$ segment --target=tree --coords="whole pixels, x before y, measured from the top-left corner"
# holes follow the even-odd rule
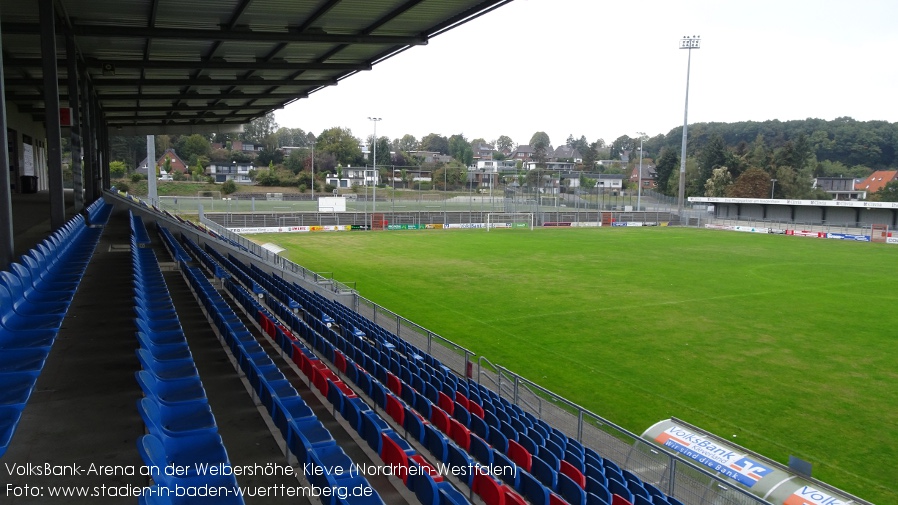
[[[240,140],[250,143],[257,144],[264,144],[273,149],[277,147],[277,140],[274,135],[278,128],[273,112],[269,112],[264,116],[254,119],[244,126],[244,132],[239,135]]]
[[[228,195],[233,193],[237,191],[236,183],[231,179],[227,179],[222,185],[222,192]]]
[[[398,146],[398,151],[410,152],[418,150],[418,141],[415,136],[409,134],[405,134],[399,141]]]
[[[432,133],[422,138],[419,149],[430,152],[436,152],[442,154],[449,154],[449,143],[447,138],[438,134]]]
[[[698,160],[700,172],[699,177],[704,181],[710,179],[714,170],[720,167],[727,165],[728,157],[727,149],[723,139],[719,134],[713,134],[711,138],[701,151]]]
[[[358,165],[363,165],[363,156],[359,144],[359,140],[353,136],[350,129],[338,127],[333,127],[322,132],[317,139],[315,147],[316,152],[327,153],[333,154],[338,163],[345,166]]]
[[[466,166],[469,166],[473,164],[473,150],[471,145],[464,136],[463,134],[457,134],[450,137],[448,141],[449,145],[449,154],[454,158]]]
[[[126,167],[123,161],[116,160],[109,163],[110,177],[115,178],[120,178],[124,176],[126,171]]]
[[[596,163],[598,159],[598,147],[596,142],[588,145],[586,149],[580,151],[583,161],[582,163],[583,169],[591,171],[595,169]]]
[[[549,136],[545,132],[539,131],[534,133],[530,140],[529,145],[535,149],[537,144],[541,144],[547,149],[551,144]]]
[[[378,139],[376,146],[376,165],[380,167],[391,164],[391,145],[390,141],[387,137],[383,136]],[[374,135],[369,135],[366,140],[370,150],[374,140]],[[373,159],[370,154],[368,160],[370,165],[372,159]]]
[[[181,136],[176,143],[176,151],[181,158],[189,161],[189,165],[195,165],[199,157],[203,156],[208,157],[211,153],[211,144],[207,138],[199,134],[194,134],[187,136]]]
[[[676,180],[678,185],[678,176],[673,177],[677,172],[678,167],[680,163],[677,150],[665,147],[661,152],[661,155],[658,160],[655,167],[656,173],[656,179],[658,188],[663,190],[669,187],[669,182],[672,178]],[[674,193],[667,192],[669,195]]]
[[[306,147],[314,144],[314,137],[311,141],[304,131],[299,128],[288,128],[282,127],[277,129],[274,135],[276,140],[276,147]]]
[[[501,134],[495,142],[495,146],[497,150],[512,149],[516,146],[513,141],[510,137]]]
[[[110,159],[121,160],[125,163],[126,170],[133,169],[139,165],[141,160],[147,155],[146,142],[146,136],[112,136],[109,141]]]
[[[463,187],[467,176],[467,168],[454,160],[452,162],[445,164],[440,163],[431,165],[436,167],[432,169],[432,179],[434,187],[444,191],[450,188],[458,188]]]
[[[769,198],[771,186],[771,178],[767,172],[759,168],[749,168],[739,176],[731,186],[727,189],[727,196],[735,198]]]
[[[633,151],[635,143],[634,139],[625,134],[619,137],[612,143],[610,151],[610,157],[612,160],[621,159],[623,153]]]
[[[271,163],[278,164],[282,164],[284,160],[283,152],[279,150],[273,150],[266,147],[257,153],[257,157],[256,159],[259,164],[264,164],[266,165]]]
[[[885,202],[898,202],[898,181],[893,180],[871,195],[870,200]]]
[[[713,170],[711,177],[705,182],[705,197],[722,197],[726,196],[727,188],[733,183],[733,179],[727,167],[721,167]]]

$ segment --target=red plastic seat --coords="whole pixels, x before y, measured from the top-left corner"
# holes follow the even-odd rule
[[[586,483],[586,479],[582,472],[570,463],[564,460],[560,460],[559,463],[560,465],[559,472],[569,477],[582,488],[585,489]]]
[[[507,456],[517,465],[525,470],[525,471],[530,472],[532,463],[532,456],[529,451],[517,442],[510,439],[508,441],[508,448],[506,452]]]

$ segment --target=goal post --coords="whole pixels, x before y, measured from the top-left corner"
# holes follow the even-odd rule
[[[487,232],[494,228],[503,229],[525,229],[534,230],[534,213],[488,213],[486,226]]]
[[[870,227],[870,238],[871,242],[875,242],[886,243],[889,235],[889,225],[885,224],[871,224]]]

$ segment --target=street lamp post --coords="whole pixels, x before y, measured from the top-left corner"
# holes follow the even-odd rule
[[[378,176],[377,172],[376,157],[376,149],[377,145],[376,128],[377,122],[382,121],[382,118],[376,117],[368,117],[368,119],[374,122],[374,129],[373,152],[373,162],[374,172],[372,204],[372,229],[373,225],[374,214],[376,210],[376,187]]]
[[[640,150],[638,180],[637,212],[641,210],[641,191],[642,187],[643,155],[643,145],[644,139],[646,135],[644,132],[637,132],[640,136]]]
[[[688,117],[689,76],[691,68],[691,49],[700,49],[700,36],[684,36],[681,40],[680,45],[680,49],[688,49],[686,93],[684,112],[684,120],[681,151],[681,163],[679,177],[678,206],[678,213],[682,213],[684,204],[685,186],[686,159],[687,139]]]
[[[771,180],[772,184],[771,191],[771,199],[775,198],[774,197],[774,193],[775,185],[777,181],[777,179],[773,178]]]

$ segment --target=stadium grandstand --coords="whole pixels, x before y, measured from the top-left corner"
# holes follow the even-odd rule
[[[818,503],[866,503],[811,479],[784,474],[763,497],[752,489],[776,465],[743,452],[736,473],[716,471],[682,451],[664,452],[668,439],[683,444],[711,438],[673,420],[651,435],[657,444],[572,405],[561,407],[551,393],[436,336],[336,285],[212,225],[194,223],[116,191],[110,184],[107,151],[111,133],[134,135],[238,130],[244,123],[346,77],[508,2],[500,0],[270,2],[266,1],[198,2],[40,0],[33,2],[0,1],[3,67],[0,113],[9,149],[0,158],[0,173],[12,183],[0,187],[0,447],[2,503],[245,503],[562,505]],[[74,191],[63,190],[60,148],[63,130],[84,157],[73,162]]]

